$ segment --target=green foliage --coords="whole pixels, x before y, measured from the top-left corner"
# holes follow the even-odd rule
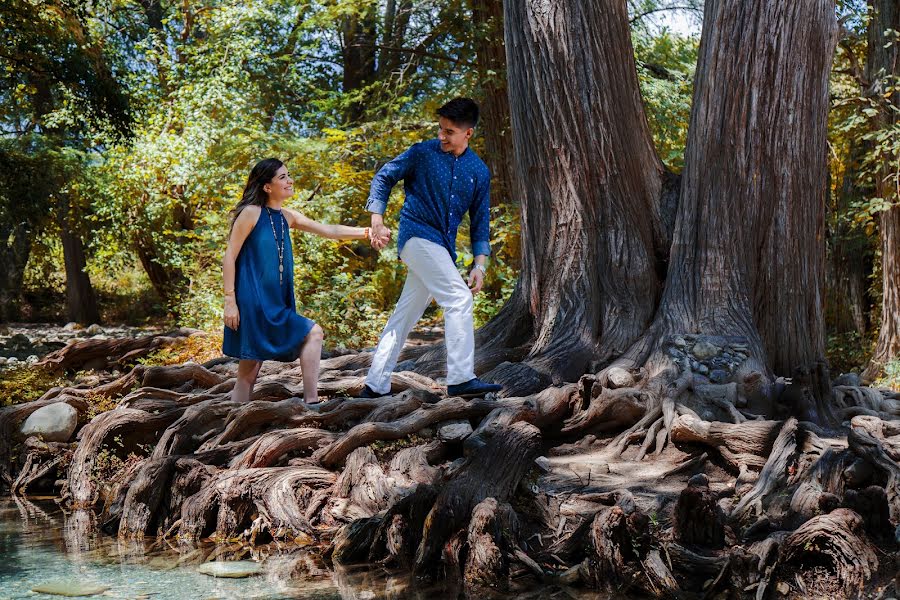
[[[847,373],[853,372],[861,373],[868,361],[874,348],[874,341],[856,332],[845,332],[843,333],[832,333],[827,336],[826,343],[826,357],[832,374]]]
[[[692,98],[694,72],[698,55],[699,37],[686,37],[666,30],[656,33],[651,33],[643,29],[638,29],[633,36],[640,85],[648,120],[658,154],[666,166],[676,172],[680,171],[683,165]]]
[[[884,376],[873,384],[877,387],[882,387],[891,389],[896,391],[900,391],[900,360],[894,360],[886,364],[884,370]]]
[[[62,384],[63,380],[44,369],[31,366],[18,366],[0,371],[0,406],[8,406],[31,401],[39,398],[51,388]]]

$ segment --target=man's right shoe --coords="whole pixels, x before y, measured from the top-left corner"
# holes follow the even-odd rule
[[[387,394],[378,393],[371,389],[368,385],[364,385],[364,387],[357,397],[360,398],[373,399],[383,397],[389,395]]]
[[[455,397],[471,398],[478,397],[482,397],[488,393],[501,391],[503,388],[501,385],[484,382],[476,377],[466,382],[460,384],[448,385],[447,390],[448,396]]]

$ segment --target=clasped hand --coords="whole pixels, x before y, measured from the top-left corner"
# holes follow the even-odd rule
[[[391,238],[391,233],[390,229],[382,224],[375,224],[370,229],[370,242],[372,247],[377,250],[380,250],[387,246]]]

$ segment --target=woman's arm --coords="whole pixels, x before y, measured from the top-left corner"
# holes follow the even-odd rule
[[[248,206],[241,211],[234,223],[223,260],[223,278],[225,299],[224,304],[225,313],[224,317],[225,325],[234,330],[238,329],[240,320],[235,294],[235,263],[243,244],[255,225],[260,213],[260,208],[256,206]]]
[[[291,209],[283,208],[290,227],[296,229],[318,235],[325,238],[342,240],[353,239],[369,239],[370,236],[368,227],[353,227],[341,225],[320,223],[309,218],[298,211]]]

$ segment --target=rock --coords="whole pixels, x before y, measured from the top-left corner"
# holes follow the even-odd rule
[[[32,592],[53,595],[69,597],[92,596],[102,594],[111,588],[111,587],[102,585],[83,582],[60,580],[37,585],[31,589]]]
[[[706,341],[700,341],[694,345],[691,351],[694,356],[699,360],[705,360],[717,355],[721,350],[720,348]]]
[[[790,587],[787,583],[783,582],[779,582],[776,587],[777,592],[781,595],[788,595],[790,592]]]
[[[684,337],[680,336],[675,336],[672,341],[673,345],[679,348],[686,348],[687,344],[687,342]]]
[[[20,349],[32,346],[31,345],[31,340],[25,334],[18,333],[10,337],[6,344],[6,348],[13,348]]]
[[[8,364],[7,363],[7,358],[5,357],[0,357],[0,366]]]
[[[80,328],[80,326],[75,322],[69,322],[63,327],[63,331],[65,331],[69,332],[74,331]]]
[[[38,356],[36,355],[29,355],[26,360],[27,360],[28,363],[36,363],[38,360]]]
[[[15,357],[9,357],[7,360],[7,364],[12,365],[16,364],[18,363],[18,359]]]
[[[709,376],[710,382],[720,384],[726,382],[729,376],[727,371],[720,369],[715,369],[710,372]]]
[[[707,475],[703,473],[699,473],[691,477],[688,481],[688,486],[701,487],[709,487],[709,479]]]
[[[461,441],[468,437],[473,431],[472,427],[468,420],[455,420],[445,422],[438,427],[438,439],[446,442]]]
[[[628,370],[618,367],[612,367],[607,373],[608,386],[613,389],[630,387],[634,386],[635,382],[634,378]]]
[[[710,371],[708,367],[704,364],[700,363],[696,369],[699,374],[703,375],[707,375]]]
[[[551,471],[551,467],[550,462],[548,458],[544,456],[540,456],[535,460],[535,464],[544,472],[547,473]]]
[[[92,324],[84,330],[84,334],[88,336],[94,336],[103,333],[103,329],[96,323]]]
[[[38,409],[27,418],[21,428],[21,434],[26,435],[40,435],[44,441],[63,442],[69,441],[77,425],[78,414],[76,409],[64,402],[57,402]]]
[[[858,387],[862,385],[860,376],[856,373],[843,373],[836,378],[833,383],[834,386],[847,386]]]
[[[197,571],[203,574],[219,578],[243,578],[258,575],[262,573],[262,567],[259,563],[252,561],[238,561],[224,562],[218,561],[205,563],[198,567]]]

